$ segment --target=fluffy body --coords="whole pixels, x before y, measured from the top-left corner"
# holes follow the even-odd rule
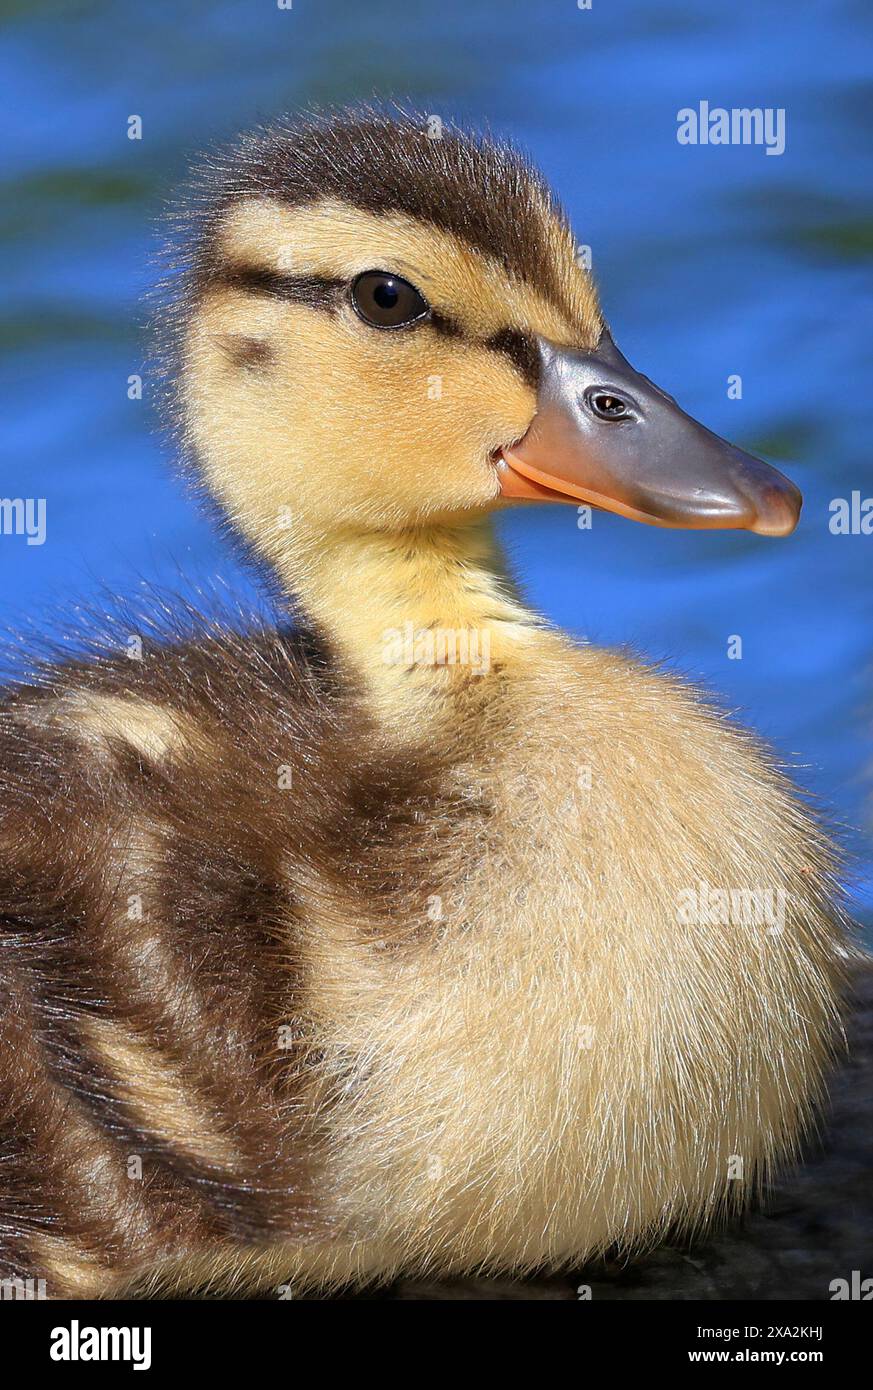
[[[372,119],[263,133],[217,166],[176,309],[177,419],[198,474],[244,543],[267,563],[303,617],[295,631],[203,629],[182,640],[146,641],[142,662],[109,652],[53,666],[10,691],[2,711],[0,1025],[7,1064],[0,1081],[0,1274],[45,1277],[53,1294],[338,1284],[414,1271],[522,1270],[579,1261],[609,1246],[631,1247],[739,1208],[810,1124],[839,1025],[843,949],[830,848],[771,757],[679,679],[629,658],[575,644],[530,613],[505,580],[486,520],[499,495],[492,450],[525,432],[536,403],[523,345],[533,333],[580,346],[596,342],[603,320],[560,213],[515,156]],[[409,334],[373,334],[322,290],[375,266],[418,277],[446,322]],[[687,921],[680,904],[698,887],[785,894],[785,923]],[[488,635],[482,670],[425,656],[386,660],[386,633],[404,629]]]

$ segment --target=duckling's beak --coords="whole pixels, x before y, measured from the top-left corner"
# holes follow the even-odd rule
[[[584,502],[653,525],[693,528],[741,528],[772,536],[788,535],[796,528],[803,498],[793,483],[769,465],[731,445],[685,414],[672,398],[632,368],[605,332],[596,350],[586,353],[560,348],[542,338],[539,343],[541,366],[537,413],[522,440],[502,452],[499,468],[502,495],[508,498]]]

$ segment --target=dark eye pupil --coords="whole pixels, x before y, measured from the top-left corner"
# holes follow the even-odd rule
[[[373,291],[373,297],[377,305],[382,309],[389,310],[395,307],[399,300],[399,292],[392,281],[386,281],[376,285]]]

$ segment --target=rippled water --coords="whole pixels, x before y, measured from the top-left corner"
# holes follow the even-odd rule
[[[0,589],[7,624],[33,617],[50,626],[54,608],[93,594],[103,580],[117,593],[132,592],[141,577],[175,584],[179,572],[223,575],[234,588],[248,583],[173,479],[148,405],[127,400],[127,379],[142,361],[141,305],[156,241],[154,223],[192,151],[285,108],[379,95],[409,99],[429,112],[484,121],[527,147],[558,188],[593,259],[614,335],[627,355],[711,427],[777,463],[799,482],[807,497],[801,528],[791,541],[661,531],[598,515],[592,532],[577,531],[573,509],[526,509],[505,519],[504,534],[535,602],[557,621],[597,642],[630,644],[703,680],[799,766],[801,779],[828,807],[855,858],[853,890],[863,914],[873,908],[873,869],[868,837],[871,752],[871,536],[830,534],[829,503],[836,497],[873,496],[871,379],[873,34],[868,4],[742,0],[729,6],[643,0],[541,3],[416,4],[295,0],[290,12],[262,3],[162,4],[24,4],[3,4],[0,74],[8,108],[0,229],[7,291],[1,321],[6,444],[0,493],[47,498],[47,541],[41,548],[0,535]],[[758,147],[680,146],[675,113],[704,99],[713,106],[785,108],[788,147],[778,158]],[[143,141],[126,139],[128,115],[143,116]],[[743,636],[743,660],[727,659],[728,637]],[[742,400],[728,400],[727,377],[742,375]]]

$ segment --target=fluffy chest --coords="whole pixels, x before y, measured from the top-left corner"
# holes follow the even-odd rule
[[[334,1108],[334,1199],[351,1238],[376,1243],[382,1262],[423,1251],[464,1268],[486,1247],[498,1263],[559,1262],[616,1241],[640,1240],[665,1222],[741,1200],[748,1187],[730,1188],[731,1163],[745,1165],[747,1183],[784,1146],[808,1109],[827,1050],[835,997],[834,931],[817,898],[821,846],[790,795],[753,748],[673,685],[620,662],[586,670],[585,660],[560,673],[553,712],[520,697],[479,769],[494,811],[454,858],[456,876],[420,893],[421,928],[410,946],[324,948],[316,975],[324,984],[318,1020],[326,1038],[324,1080]],[[766,917],[735,922],[688,916],[687,893],[702,884],[737,892],[779,887],[790,907],[778,932]],[[797,1017],[814,1021],[799,1046]]]

